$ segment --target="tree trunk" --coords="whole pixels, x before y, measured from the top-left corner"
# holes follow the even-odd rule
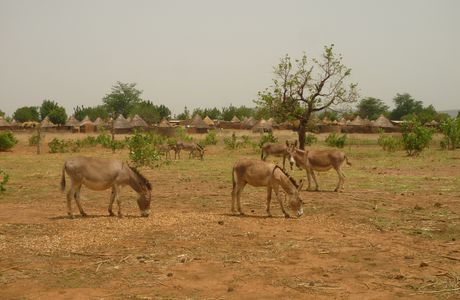
[[[37,154],[41,154],[41,125],[39,124],[37,128]]]
[[[115,131],[114,127],[115,119],[115,113],[113,113],[112,116],[111,133],[111,141],[112,153],[115,153],[115,144],[114,146],[115,140]]]
[[[301,120],[298,130],[299,148],[302,150],[304,150],[305,144],[306,125],[303,121],[302,122]]]

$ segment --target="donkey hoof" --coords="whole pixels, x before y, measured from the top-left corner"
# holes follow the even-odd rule
[[[111,211],[109,211],[109,216],[113,217],[114,216],[116,215]]]
[[[244,216],[245,216],[245,213],[241,211],[239,211],[239,215]]]
[[[119,213],[118,216],[118,218],[121,218],[119,219],[123,218],[123,214]]]
[[[290,218],[290,215],[286,213],[284,216],[286,217],[284,218]]]
[[[71,214],[68,215],[69,219],[74,219],[74,216]]]
[[[87,217],[88,216],[85,212],[81,212],[81,216],[83,217]]]

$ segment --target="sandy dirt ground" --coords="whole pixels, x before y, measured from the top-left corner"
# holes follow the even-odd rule
[[[0,197],[0,299],[399,299],[460,299],[460,152],[431,149],[416,158],[407,158],[403,151],[388,154],[371,142],[344,147],[353,165],[344,167],[346,178],[344,193],[333,193],[338,176],[332,171],[318,175],[321,192],[301,191],[305,214],[300,218],[284,219],[276,201],[272,201],[272,218],[265,217],[265,189],[248,187],[244,190],[242,203],[246,216],[230,215],[231,166],[238,157],[260,157],[258,151],[248,148],[233,151],[224,149],[222,144],[208,147],[204,161],[184,157],[158,169],[140,169],[153,183],[152,214],[147,218],[141,218],[135,199],[135,193],[126,187],[122,195],[124,218],[109,217],[107,211],[109,191],[97,192],[82,188],[82,203],[90,217],[67,219],[65,197],[59,190],[60,173],[65,159],[77,154],[34,154],[34,148],[27,145],[27,134],[21,134],[19,144],[12,152],[0,153],[0,166],[11,175],[6,191]],[[79,154],[127,159],[126,149],[112,155],[110,150],[98,147],[84,150]],[[295,170],[290,172],[297,180],[305,176],[305,171]],[[377,138],[355,135],[354,140]],[[283,137],[293,138],[292,134],[284,133]]]

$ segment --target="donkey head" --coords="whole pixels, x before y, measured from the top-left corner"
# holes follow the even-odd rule
[[[135,175],[135,184],[134,184],[136,192],[139,194],[139,198],[137,200],[138,206],[141,212],[141,217],[148,217],[150,212],[151,194],[152,186],[148,179],[143,176],[136,168],[130,166],[130,170],[131,169]]]
[[[303,186],[304,180],[303,182],[303,178],[300,182],[300,183],[296,189],[289,202],[290,208],[294,211],[296,211],[297,217],[299,217],[303,215],[303,201],[301,197],[300,196],[300,191]]]

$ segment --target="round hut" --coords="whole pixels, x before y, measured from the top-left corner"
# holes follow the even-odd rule
[[[0,130],[10,130],[12,129],[12,125],[8,122],[2,117],[0,117]]]
[[[207,133],[209,129],[209,127],[197,113],[193,118],[188,126],[187,131],[189,133]]]
[[[162,119],[160,123],[159,123],[157,127],[155,127],[155,132],[161,135],[169,137],[174,137],[176,132],[175,127],[166,119]]]
[[[215,122],[208,116],[207,116],[202,120],[210,127],[215,127]]]
[[[132,127],[129,121],[126,118],[125,119],[121,113],[114,121],[113,124],[113,128],[115,133],[119,134],[126,133],[130,133],[132,128]]]
[[[375,132],[379,129],[383,129],[386,132],[392,132],[395,130],[395,126],[392,124],[390,120],[386,118],[382,113],[376,120],[372,122],[371,126],[372,126]]]
[[[150,127],[149,126],[140,116],[136,114],[132,119],[130,123],[133,129],[139,129],[146,130]]]
[[[55,131],[57,129],[57,125],[56,125],[49,120],[48,115],[40,124],[41,130],[46,131]]]
[[[67,120],[65,124],[64,125],[64,129],[73,132],[79,132],[80,128],[80,123],[74,116],[70,116]]]
[[[81,121],[79,125],[80,131],[80,132],[85,133],[91,133],[95,131],[95,127],[93,122],[90,120],[89,116],[85,116],[85,118]]]
[[[107,122],[106,122],[99,117],[93,122],[96,132],[97,131],[101,131],[107,128],[108,128],[108,126]]]
[[[263,119],[261,119],[252,129],[253,132],[256,133],[263,133],[272,132],[273,130],[272,126],[269,123],[269,122]]]

